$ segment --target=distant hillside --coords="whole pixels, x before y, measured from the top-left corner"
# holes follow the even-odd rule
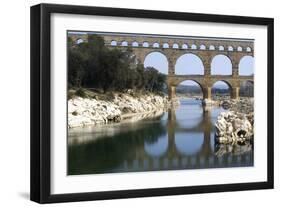
[[[196,94],[201,94],[202,92],[201,88],[195,85],[183,85],[181,84],[177,86],[176,89],[176,93],[181,94],[191,93]]]
[[[179,84],[181,85],[178,85],[176,89],[176,93],[181,94],[202,94],[202,89],[199,87],[195,85],[185,85]],[[225,89],[225,86],[221,86],[219,85],[217,86],[213,88],[212,87],[212,92],[215,93],[228,93],[228,89]]]
[[[183,85],[181,84],[176,87],[176,93],[179,94],[188,94],[201,95],[202,93],[202,92],[201,88],[195,85]],[[240,91],[240,95],[245,96],[253,96],[253,92],[254,90],[252,85],[248,85],[246,86],[241,86]],[[219,93],[220,94],[225,94],[229,93],[229,89],[225,89],[225,86],[223,85],[217,85],[211,89],[213,94]]]

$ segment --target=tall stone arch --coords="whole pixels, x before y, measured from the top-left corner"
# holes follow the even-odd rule
[[[179,54],[177,54],[177,55],[174,67],[175,69],[175,74],[180,75],[178,72],[177,74],[176,67],[177,64],[179,60],[180,61],[181,58],[184,58],[184,56],[189,55],[195,56],[193,57],[201,62],[198,64],[202,63],[203,70],[203,74],[198,74],[200,75],[204,75],[205,73],[205,69],[204,60],[203,56],[202,56],[199,54],[192,52],[183,52]],[[187,74],[191,75],[193,74],[189,74],[188,71],[185,73],[183,74]],[[194,73],[194,75],[199,75],[196,73]],[[188,69],[188,66],[187,67]]]
[[[153,54],[154,53],[158,53],[162,55],[165,59],[167,62],[167,70],[168,71],[164,72],[164,74],[169,74],[169,60],[166,53],[160,49],[154,50],[156,49],[148,51],[146,51],[148,52],[144,54],[143,61],[142,63],[144,64],[146,59],[150,56],[149,55]],[[163,73],[163,71],[161,72]]]

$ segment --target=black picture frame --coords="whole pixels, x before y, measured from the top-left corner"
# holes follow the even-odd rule
[[[35,202],[44,203],[96,200],[140,197],[203,193],[263,189],[272,189],[274,186],[274,143],[273,139],[274,133],[274,69],[274,20],[270,18],[205,14],[188,13],[161,11],[111,8],[80,6],[48,4],[40,4],[31,7],[31,38],[31,105],[31,150],[30,154],[31,160],[30,189],[31,195],[30,199]],[[263,182],[257,182],[226,184],[197,186],[175,187],[144,189],[114,191],[98,192],[91,192],[68,194],[51,194],[50,172],[51,166],[50,154],[51,146],[50,140],[51,120],[51,100],[50,81],[51,77],[50,70],[50,51],[50,31],[51,33],[50,17],[52,13],[61,13],[121,17],[146,18],[168,20],[176,20],[200,22],[214,23],[226,23],[256,25],[262,25],[267,26],[267,45],[268,43],[267,54],[268,61],[267,70],[268,74],[267,87],[268,96],[267,101],[268,106],[267,111],[268,115],[267,120],[267,181]]]

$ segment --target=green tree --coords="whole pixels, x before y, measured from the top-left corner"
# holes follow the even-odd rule
[[[70,87],[75,87],[94,88],[101,89],[105,92],[110,91],[123,91],[127,89],[141,90],[145,90],[153,92],[161,91],[165,82],[165,75],[160,73],[153,67],[146,68],[141,64],[136,64],[136,59],[132,52],[131,48],[128,47],[120,49],[116,48],[112,49],[105,47],[103,38],[97,35],[88,35],[88,41],[78,44],[77,44],[70,38],[68,38],[68,81]]]

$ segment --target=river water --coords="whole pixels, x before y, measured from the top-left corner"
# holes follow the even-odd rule
[[[166,170],[195,169],[210,168],[240,167],[253,166],[253,148],[252,144],[240,146],[234,146],[216,145],[215,140],[215,129],[214,125],[220,112],[225,111],[222,107],[214,107],[207,109],[203,108],[200,100],[190,99],[182,99],[179,107],[163,112],[152,118],[147,118],[140,121],[127,121],[99,126],[69,129],[68,134],[68,175],[103,173],[128,172]]]

